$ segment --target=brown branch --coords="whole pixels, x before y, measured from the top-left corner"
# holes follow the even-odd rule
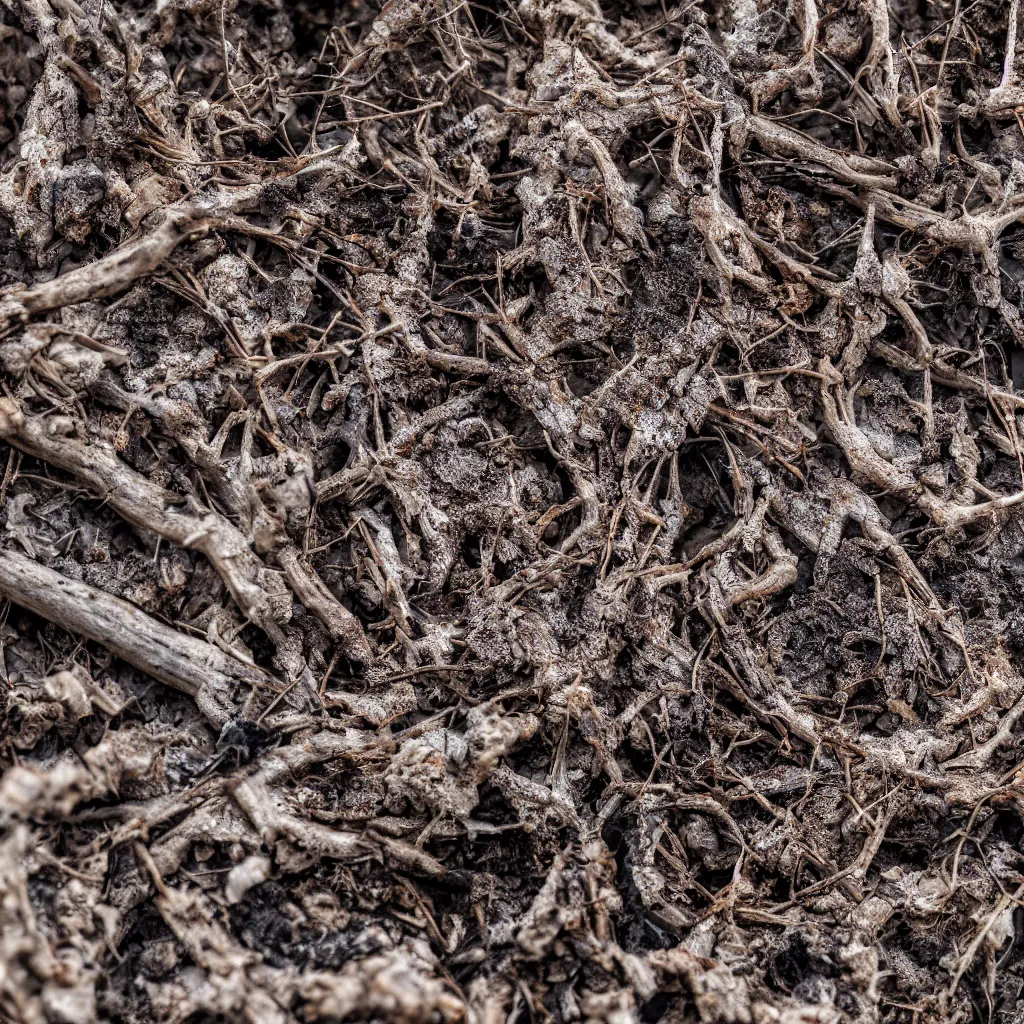
[[[103,257],[60,276],[27,289],[15,286],[0,293],[0,324],[87,301],[111,296],[127,290],[136,280],[153,272],[189,237],[197,237],[219,228],[245,232],[248,224],[237,215],[258,208],[267,186],[259,184],[207,197],[184,200],[166,207],[159,216],[159,223],[140,237],[115,249]]]
[[[166,626],[129,603],[81,582],[64,576],[14,551],[0,551],[0,594],[12,602],[72,632],[99,643],[126,662],[193,698],[207,719],[219,728],[233,715],[235,704],[233,696],[240,686],[280,690],[279,684],[262,670],[233,658],[214,646]]]
[[[0,399],[0,437],[20,450],[68,472],[85,487],[105,500],[116,512],[135,527],[152,532],[178,546],[199,551],[207,557],[225,583],[240,609],[278,645],[284,640],[281,626],[291,613],[275,608],[274,598],[288,597],[283,588],[279,594],[269,594],[263,584],[272,584],[273,577],[250,548],[246,539],[231,523],[212,510],[182,505],[178,496],[157,485],[121,461],[109,444],[99,441],[86,442],[59,434],[56,421],[40,416],[26,416],[11,399]]]
[[[306,564],[297,549],[290,544],[275,550],[274,557],[283,570],[289,585],[302,604],[316,615],[327,628],[332,638],[339,642],[346,654],[354,660],[361,662],[370,662],[373,656],[368,640],[358,619],[337,600],[313,569]]]

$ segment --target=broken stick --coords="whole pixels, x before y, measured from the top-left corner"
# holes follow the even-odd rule
[[[276,691],[281,687],[266,672],[235,659],[208,643],[170,628],[133,605],[84,583],[64,576],[17,552],[0,550],[0,596],[68,630],[99,643],[126,662],[194,699],[203,715],[219,729],[231,718],[237,705],[233,695],[240,686],[247,688],[263,686]]]

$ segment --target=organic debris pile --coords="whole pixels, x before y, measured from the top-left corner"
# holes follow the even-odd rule
[[[0,577],[4,702],[0,788],[0,1019],[31,1024],[373,1021],[419,1024],[791,1024],[1020,1022],[1024,888],[1024,316],[1024,70],[1017,0],[370,0],[2,0],[0,40]]]

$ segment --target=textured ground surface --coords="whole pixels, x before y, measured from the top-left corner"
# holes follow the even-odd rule
[[[1021,1021],[1024,884],[1024,609],[1024,69],[1018,0],[401,0],[313,4],[304,0],[1,0],[0,16],[0,635],[4,713],[0,734],[0,1019],[29,1024],[369,1021],[447,1024],[906,1024]]]

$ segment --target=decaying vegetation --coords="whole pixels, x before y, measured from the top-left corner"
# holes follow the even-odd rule
[[[397,0],[3,0],[0,36],[0,583],[5,706],[0,783],[0,1018],[21,1023],[390,1021],[484,1024],[834,1024],[1019,1021],[1023,986],[1024,528],[1024,54],[1017,58],[1021,0]]]

